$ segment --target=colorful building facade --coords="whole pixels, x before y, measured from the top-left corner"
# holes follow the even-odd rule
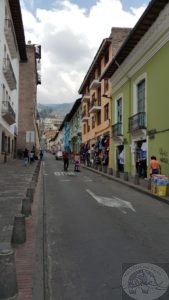
[[[103,74],[101,79],[111,78],[111,92],[112,100],[111,105],[112,109],[111,122],[112,131],[111,150],[111,167],[115,170],[121,170],[120,157],[121,153],[123,157],[123,171],[127,172],[132,176],[139,174],[140,177],[147,177],[149,161],[151,156],[155,155],[161,164],[161,172],[169,177],[169,120],[168,116],[169,106],[169,86],[168,82],[169,74],[169,1],[159,1],[155,0],[150,2],[146,10],[127,38]]]
[[[85,77],[83,81],[79,90],[79,94],[82,94],[82,141],[84,148],[83,152],[85,157],[85,153],[90,153],[90,160],[97,164],[104,164],[108,166],[109,148],[109,144],[111,132],[111,125],[110,118],[111,114],[110,109],[110,91],[109,78],[99,79],[104,71],[113,57],[114,57],[122,43],[128,34],[130,30],[129,28],[112,28],[111,33],[109,37],[104,39],[101,44]]]

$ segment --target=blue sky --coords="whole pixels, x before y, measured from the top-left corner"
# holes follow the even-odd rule
[[[122,0],[121,2],[124,9],[126,10],[130,10],[130,7],[135,7],[137,8],[143,5],[148,5],[149,1],[150,0]],[[89,8],[96,4],[97,0],[72,0],[71,2],[76,4],[80,7],[82,8],[91,9]],[[53,6],[55,1],[51,0],[37,0],[34,2],[34,8],[35,8],[39,7],[45,9],[49,9]],[[33,3],[32,1],[29,1],[29,7],[31,7],[31,3]]]
[[[73,102],[79,97],[78,92],[82,82],[103,39],[109,37],[112,27],[128,27],[132,28],[136,23],[144,11],[149,2],[146,0],[59,0],[20,0],[21,2],[23,21],[24,25],[26,42],[30,41],[34,44],[40,44],[42,47],[41,72],[42,76],[42,85],[38,87],[38,102],[43,103],[54,103]]]

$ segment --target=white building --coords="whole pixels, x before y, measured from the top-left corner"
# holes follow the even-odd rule
[[[19,65],[20,61],[27,61],[24,32],[21,11],[20,4],[19,0],[0,0],[0,160],[8,159],[15,157],[16,153],[16,145],[18,122],[18,109],[19,87]]]

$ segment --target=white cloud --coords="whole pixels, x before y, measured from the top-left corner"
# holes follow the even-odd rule
[[[42,85],[38,87],[38,102],[43,103],[50,103],[73,102],[79,97],[78,90],[103,38],[108,37],[111,31],[111,27],[133,27],[145,8],[144,6],[137,9],[132,7],[130,11],[124,11],[120,0],[99,0],[88,12],[67,0],[60,0],[55,2],[55,6],[48,10],[37,8],[34,15],[29,11],[26,0],[22,0],[21,4],[22,8],[23,21],[25,30],[26,42],[30,40],[34,43],[42,44],[42,64],[41,68],[42,76]]]

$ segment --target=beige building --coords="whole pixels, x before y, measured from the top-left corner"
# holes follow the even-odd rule
[[[86,75],[83,81],[79,90],[79,94],[82,94],[82,141],[84,149],[83,152],[87,152],[89,150],[90,154],[90,158],[96,160],[101,164],[106,159],[106,163],[108,166],[109,148],[109,144],[111,136],[111,124],[110,119],[111,115],[110,106],[110,87],[109,78],[104,79],[100,80],[101,75],[109,64],[112,59],[116,54],[121,45],[128,34],[130,30],[129,28],[112,28],[111,33],[109,37],[104,39],[101,44]]]
[[[35,151],[39,151],[39,136],[37,123],[36,118],[37,120],[37,85],[41,83],[41,79],[39,70],[41,55],[41,46],[32,44],[26,45],[27,59],[27,63],[20,63],[20,71],[19,76],[20,74],[19,98],[19,108],[18,129],[17,148],[17,152],[22,151],[26,148],[29,150],[35,149]]]

